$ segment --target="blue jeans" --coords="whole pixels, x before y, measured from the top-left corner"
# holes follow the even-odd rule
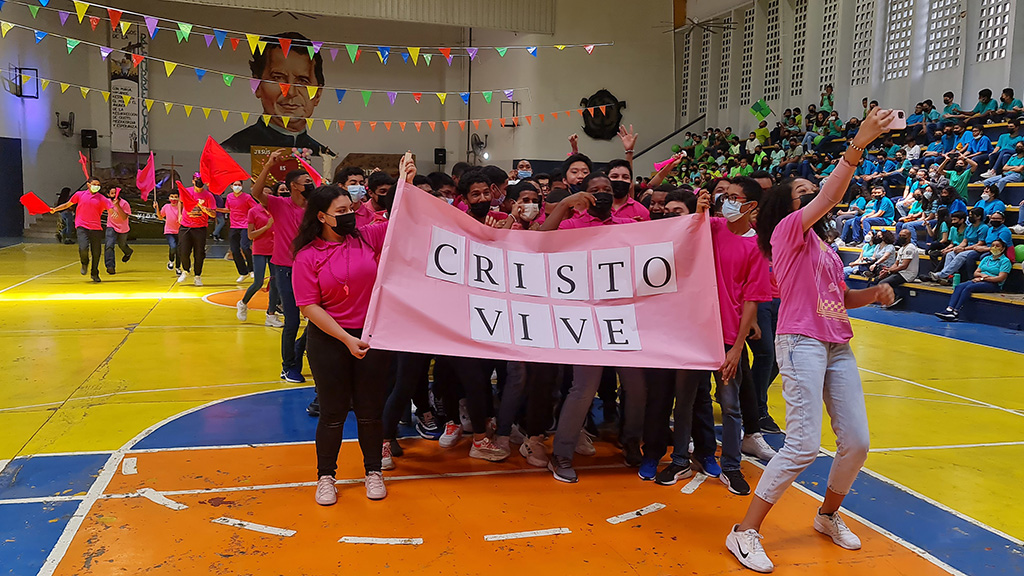
[[[116,268],[115,245],[119,247],[126,258],[133,254],[133,249],[128,246],[127,241],[128,233],[119,233],[111,228],[106,228],[105,233],[105,242],[104,257],[106,268],[113,271]]]
[[[761,332],[761,338],[757,340],[747,340],[752,354],[751,374],[757,393],[758,401],[759,417],[764,418],[769,416],[767,403],[769,387],[779,372],[775,357],[774,336],[776,330],[780,303],[778,298],[771,301],[758,303],[757,324]]]
[[[1013,155],[1015,154],[1015,149],[1011,148],[998,150],[992,153],[988,156],[988,167],[995,172],[1000,172],[1005,165],[1007,160]]]
[[[919,238],[919,232],[925,229],[925,221],[921,220],[915,220],[917,221],[905,222],[907,223],[899,222],[896,223],[896,234],[898,235],[903,228],[909,228],[913,243],[918,247],[923,249],[928,247],[928,238],[923,243]],[[927,222],[932,226],[936,226],[937,220],[931,220]]]
[[[174,264],[174,268],[180,268],[180,262],[178,250],[178,238],[177,234],[164,234],[168,244],[168,261]]]
[[[253,255],[254,269],[253,268],[254,277],[252,285],[248,288],[243,297],[242,301],[246,304],[250,301],[257,291],[263,287],[265,278],[265,273],[270,261],[271,256],[263,255]],[[269,285],[268,304],[267,314],[274,314],[280,303],[280,298],[278,288],[276,282],[272,280]]]
[[[281,340],[282,368],[285,372],[295,369],[301,372],[303,365],[303,354],[306,348],[306,331],[299,337],[300,313],[295,298],[292,282],[292,267],[270,264],[272,273],[276,282],[283,312],[285,317]]]
[[[984,282],[964,281],[956,286],[950,300],[949,307],[958,312],[959,312],[974,293],[989,293],[998,292],[1000,288],[997,284],[990,282]]]
[[[871,232],[873,226],[887,226],[892,224],[883,217],[873,217],[871,218],[861,218],[861,223],[863,231],[861,238]]]
[[[981,253],[971,249],[968,249],[962,252],[953,254],[946,257],[943,268],[938,274],[941,277],[948,278],[961,269],[966,263],[978,261],[981,257]]]
[[[253,254],[251,248],[251,242],[248,236],[248,230],[244,228],[231,228],[229,231],[229,246],[236,269],[240,275],[246,275],[254,270]]]
[[[74,217],[75,217],[74,210],[65,210],[60,213],[62,224],[61,235],[66,243],[75,236]]]
[[[994,184],[996,185],[1001,193],[1007,184],[1010,183],[1020,182],[1024,179],[1024,175],[1018,172],[1006,172],[1001,175],[994,176],[983,181],[986,186]]]
[[[776,337],[776,352],[783,383],[783,395],[786,402],[787,426],[784,446],[768,464],[755,490],[757,496],[770,503],[775,503],[803,470],[815,461],[819,453],[823,418],[823,402],[829,414],[832,428],[836,435],[837,449],[826,488],[842,496],[848,493],[868,454],[869,434],[863,391],[855,357],[848,343],[826,343],[803,335],[781,334]]]
[[[734,379],[723,385],[723,380],[718,380],[715,393],[721,408],[723,429],[722,436],[722,447],[721,466],[723,470],[740,470],[741,454],[740,448],[743,436],[741,412],[740,407],[740,390],[742,380],[751,378],[747,352],[744,346]],[[732,346],[726,345],[725,350],[729,350]],[[751,430],[751,434],[760,430]]]
[[[220,239],[222,239],[221,233],[227,222],[226,214],[221,213],[217,213],[216,218],[216,224],[213,233],[213,237]]]
[[[841,237],[844,242],[848,244],[852,242],[862,242],[864,235],[862,227],[862,216],[855,216],[843,222],[843,228],[841,232]]]

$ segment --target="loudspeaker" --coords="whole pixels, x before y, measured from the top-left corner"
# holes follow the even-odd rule
[[[83,129],[81,132],[81,147],[87,149],[94,149],[98,148],[98,134],[96,130],[91,130]]]
[[[434,148],[434,164],[442,166],[446,164],[447,154],[447,150],[444,148]]]

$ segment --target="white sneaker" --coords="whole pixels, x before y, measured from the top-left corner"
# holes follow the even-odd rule
[[[248,279],[248,275],[241,275],[236,279],[236,283],[240,283],[244,282]]]
[[[996,175],[995,171],[993,170],[988,170],[980,175],[981,180],[982,179],[987,179],[992,177]]]
[[[1010,227],[1011,231],[1015,234],[1024,234],[1024,225],[1017,225]]]
[[[748,455],[753,456],[761,460],[770,461],[777,453],[763,438],[762,433],[758,432],[757,433],[745,435],[741,443],[741,452]]]
[[[590,437],[585,431],[581,431],[575,449],[576,454],[584,456],[593,456],[596,454],[596,450]]]
[[[440,446],[443,448],[450,448],[459,442],[463,434],[461,426],[450,421],[445,426],[444,432],[440,437],[438,441]]]
[[[254,279],[254,272],[250,272],[247,274],[247,278],[251,280],[252,279]]]
[[[274,314],[266,314],[265,326],[277,328],[283,327],[283,322],[278,315]]]
[[[861,548],[861,542],[858,536],[850,530],[837,512],[830,516],[819,513],[815,516],[814,525],[815,530],[827,536],[831,537],[835,544],[847,550],[857,550]]]
[[[459,415],[462,428],[462,431],[466,433],[472,433],[473,431],[472,423],[468,413],[468,410],[465,397],[459,400]]]
[[[548,456],[543,441],[543,436],[534,436],[526,439],[521,445],[519,449],[520,454],[526,459],[528,464],[535,467],[542,468],[546,467],[548,460]]]
[[[526,440],[526,436],[521,429],[518,424],[513,424],[509,438],[511,443],[516,444],[523,444]]]
[[[395,465],[393,460],[393,456],[391,450],[390,441],[384,440],[382,448],[382,470],[394,470],[396,466]]]
[[[473,441],[469,455],[472,458],[487,460],[493,462],[499,462],[509,458],[510,451],[497,445],[485,436],[480,441]]]
[[[183,270],[180,273],[177,280],[178,283],[182,283],[186,281],[188,276],[188,272]]]
[[[774,565],[767,556],[761,544],[762,536],[755,530],[751,529],[741,532],[736,531],[738,525],[734,525],[726,540],[726,546],[743,566],[754,571],[762,573],[771,573],[774,569]]]
[[[511,453],[510,442],[509,436],[493,436],[493,443],[500,449],[506,452]]]
[[[323,506],[327,506],[335,504],[337,500],[337,491],[334,478],[330,476],[321,476],[318,481],[315,494],[315,499],[317,503]]]
[[[239,300],[236,305],[236,315],[237,319],[241,322],[245,322],[247,319],[247,313],[248,309],[246,304],[243,300]]]
[[[202,287],[203,286],[203,282],[201,276],[195,276],[194,279],[194,286],[198,287]]]
[[[167,270],[174,270],[174,263],[170,261],[166,264]]]
[[[366,474],[364,482],[365,484],[367,498],[371,500],[383,500],[387,495],[387,490],[384,481],[383,476],[381,472],[370,472]]]

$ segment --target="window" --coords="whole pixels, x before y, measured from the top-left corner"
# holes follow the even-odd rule
[[[699,113],[703,114],[707,112],[708,104],[708,94],[711,42],[711,35],[710,31],[705,29],[702,34],[701,47],[701,62],[699,88]]]
[[[802,94],[804,87],[804,70],[806,37],[807,15],[807,0],[796,0],[794,22],[794,28],[792,52],[791,93],[791,97],[797,97]]]
[[[977,51],[977,62],[985,62],[1005,58],[1008,33],[1010,22],[1011,0],[980,0],[981,7]]]
[[[873,50],[872,46],[874,25],[875,0],[857,0],[855,8],[854,23],[854,37],[852,55],[852,85],[857,86],[869,83],[870,79]]]
[[[835,70],[838,29],[838,0],[825,0],[823,8],[823,16],[821,30],[822,45],[821,52],[821,65],[819,83],[819,91],[824,91],[825,86],[835,82]]]
[[[733,34],[733,30],[729,28],[733,23],[732,17],[728,17],[723,20],[726,27],[722,33],[721,60],[721,71],[719,87],[719,109],[724,110],[728,108],[729,104],[729,97],[731,65],[731,47]]]
[[[780,0],[769,0],[767,12],[765,55],[764,93],[766,101],[778,101],[780,97],[780,79],[781,61],[780,38]]]
[[[886,24],[887,28],[885,60],[884,68],[886,81],[909,76],[911,43],[913,26],[914,0],[889,0]]]
[[[926,65],[926,71],[930,72],[959,66],[961,53],[961,20],[960,16],[961,0],[930,0],[927,34]]]
[[[682,90],[680,106],[681,117],[688,118],[689,106],[690,78],[690,68],[692,43],[690,33],[685,36],[682,59],[681,82]]]
[[[751,7],[744,12],[743,40],[741,66],[740,106],[748,106],[751,102],[751,78],[753,62],[755,9]]]

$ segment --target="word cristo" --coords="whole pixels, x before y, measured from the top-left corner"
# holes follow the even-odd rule
[[[516,295],[531,298],[511,300],[469,292],[470,337],[477,341],[571,350],[614,350],[633,351],[642,349],[633,301],[637,298],[677,292],[673,243],[668,242],[586,251],[536,253],[508,250],[470,240],[463,236],[433,225],[425,272],[428,277],[478,290]],[[578,306],[556,301],[594,301],[625,300],[622,304],[603,306]]]

